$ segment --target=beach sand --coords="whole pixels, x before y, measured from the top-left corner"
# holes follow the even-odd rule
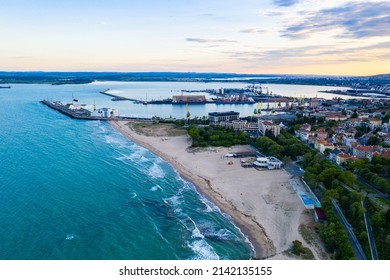
[[[110,124],[127,138],[148,149],[168,162],[186,179],[194,183],[199,191],[211,200],[224,212],[230,215],[254,246],[257,258],[287,259],[294,258],[282,252],[290,248],[293,240],[299,240],[312,251],[316,259],[322,258],[318,246],[306,242],[302,237],[298,228],[302,224],[307,226],[313,223],[313,219],[310,213],[305,208],[289,182],[290,176],[284,169],[278,170],[257,170],[253,168],[241,168],[240,159],[235,158],[231,159],[224,158],[224,154],[250,150],[251,146],[237,146],[230,148],[190,148],[191,140],[187,135],[183,135],[170,137],[163,134],[156,136],[138,134],[127,125],[129,121],[110,121]],[[229,165],[227,161],[231,161],[234,163]]]

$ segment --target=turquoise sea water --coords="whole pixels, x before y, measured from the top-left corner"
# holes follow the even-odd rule
[[[170,166],[157,156],[127,140],[105,122],[72,120],[38,102],[44,96],[64,98],[71,91],[89,100],[100,97],[88,86],[12,85],[12,89],[1,89],[0,94],[0,104],[2,109],[0,129],[0,259],[249,259],[253,254],[251,245],[229,218],[220,212],[213,204],[196,192],[194,186],[181,178]]]
[[[44,98],[52,100],[71,101],[72,95],[82,103],[118,108],[121,113],[152,114],[163,116],[183,117],[186,106],[166,106],[156,107],[133,104],[129,102],[112,102],[109,97],[99,94],[100,89],[110,88],[124,95],[147,95],[157,97],[170,97],[176,90],[243,86],[234,84],[168,83],[116,83],[110,82],[85,85],[11,85],[12,89],[0,89],[0,105],[2,109],[0,116],[0,259],[247,259],[253,256],[253,249],[247,239],[233,223],[229,217],[220,212],[216,206],[196,192],[194,186],[181,178],[166,162],[143,148],[129,141],[104,122],[72,120],[38,102]],[[212,110],[237,110],[244,114],[253,112],[253,105],[224,106],[218,108],[203,106],[190,106],[191,114],[201,116]],[[320,88],[303,86],[299,92],[307,91],[306,96]],[[296,87],[286,87],[292,92]]]

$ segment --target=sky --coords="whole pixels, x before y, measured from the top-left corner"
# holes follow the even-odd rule
[[[0,0],[0,71],[109,71],[132,72],[157,71],[184,72],[212,72],[274,74],[364,75],[390,73],[390,0],[355,1],[333,0],[149,0],[142,1],[130,0],[71,0],[63,1],[41,0]]]

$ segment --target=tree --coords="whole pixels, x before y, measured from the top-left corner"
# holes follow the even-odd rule
[[[372,136],[368,139],[366,144],[370,146],[374,146],[379,145],[381,141],[380,140],[379,138],[375,136]]]
[[[190,125],[188,129],[188,133],[191,138],[195,141],[198,141],[199,139],[199,132],[197,128],[196,129],[195,125]]]
[[[327,148],[326,148],[324,152],[324,155],[328,157],[331,151],[331,149]]]
[[[333,167],[331,167],[323,170],[319,176],[319,179],[323,182],[326,187],[331,187],[333,179],[337,179],[341,172],[337,168]]]
[[[356,109],[354,109],[353,114],[350,116],[353,118],[358,118],[358,114]]]
[[[332,251],[333,250],[335,249],[336,245],[335,238],[336,240],[336,232],[335,225],[332,221],[327,227],[326,224],[323,228],[322,233],[322,237],[327,248]]]
[[[351,171],[348,170],[341,173],[340,176],[341,181],[350,187],[353,187],[355,183],[356,185],[357,180]]]

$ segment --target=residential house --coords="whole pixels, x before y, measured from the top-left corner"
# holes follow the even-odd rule
[[[319,149],[322,154],[324,154],[326,149],[334,150],[333,149],[335,148],[333,144],[332,143],[324,142],[326,143],[321,143]]]
[[[326,128],[320,127],[322,128],[318,128],[316,131],[318,141],[319,140],[324,140],[328,138],[328,134],[325,129]]]
[[[370,127],[371,129],[375,129],[381,126],[382,124],[382,119],[380,118],[371,118],[370,120],[369,118]]]
[[[336,158],[336,163],[340,165],[344,163],[349,159],[352,160],[356,160],[357,158],[349,154],[344,153],[340,153],[336,156],[335,160]]]
[[[375,146],[369,146],[361,145],[357,145],[357,146],[353,148],[353,154],[356,158],[361,159],[371,157],[373,152],[376,151],[377,147]]]

